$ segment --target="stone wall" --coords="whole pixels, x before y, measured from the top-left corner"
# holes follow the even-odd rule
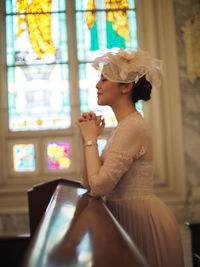
[[[1,214],[0,217],[0,236],[12,235],[29,233],[29,219],[28,214],[24,214],[24,213],[22,214]]]
[[[187,69],[188,59],[187,60],[186,42],[184,36],[184,30],[187,21],[195,17],[200,11],[200,4],[199,0],[174,0],[175,21],[176,27],[177,43],[179,70],[179,75],[181,94],[183,129],[184,148],[185,158],[185,165],[187,189],[187,195],[186,202],[183,209],[184,213],[182,217],[190,221],[200,221],[200,150],[200,77],[191,82],[189,78]],[[199,57],[194,58],[199,67],[200,65],[200,28],[199,26],[198,37],[195,41],[199,48]],[[193,35],[197,35],[196,31]],[[180,204],[180,211],[182,209]],[[200,22],[198,22],[198,23],[200,27]]]

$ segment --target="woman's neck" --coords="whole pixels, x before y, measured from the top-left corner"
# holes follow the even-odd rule
[[[132,102],[130,103],[125,105],[120,107],[121,106],[115,107],[111,107],[114,113],[118,123],[130,114],[138,111],[136,109]]]

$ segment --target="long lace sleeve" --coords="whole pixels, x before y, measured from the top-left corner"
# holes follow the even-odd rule
[[[145,153],[145,149],[146,135],[144,125],[141,121],[131,121],[132,123],[129,122],[125,124],[118,126],[115,133],[110,141],[108,149],[106,151],[105,159],[99,171],[96,175],[88,177],[89,182],[91,191],[90,190],[90,195],[95,196],[103,196],[108,194],[114,189],[116,185],[130,167],[134,160],[138,159]]]

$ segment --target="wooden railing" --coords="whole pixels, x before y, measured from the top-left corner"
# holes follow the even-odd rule
[[[32,238],[24,259],[21,266],[26,267],[37,267],[82,266],[105,267],[109,266],[140,267],[148,266],[141,254],[125,232],[121,227],[107,208],[101,198],[94,198],[87,195],[87,191],[77,182],[60,179],[55,181],[36,186],[28,192],[29,198],[29,204],[30,226]]]

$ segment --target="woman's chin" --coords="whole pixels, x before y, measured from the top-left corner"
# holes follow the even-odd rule
[[[98,98],[97,104],[101,106],[104,106],[105,105],[102,100],[101,102]]]

